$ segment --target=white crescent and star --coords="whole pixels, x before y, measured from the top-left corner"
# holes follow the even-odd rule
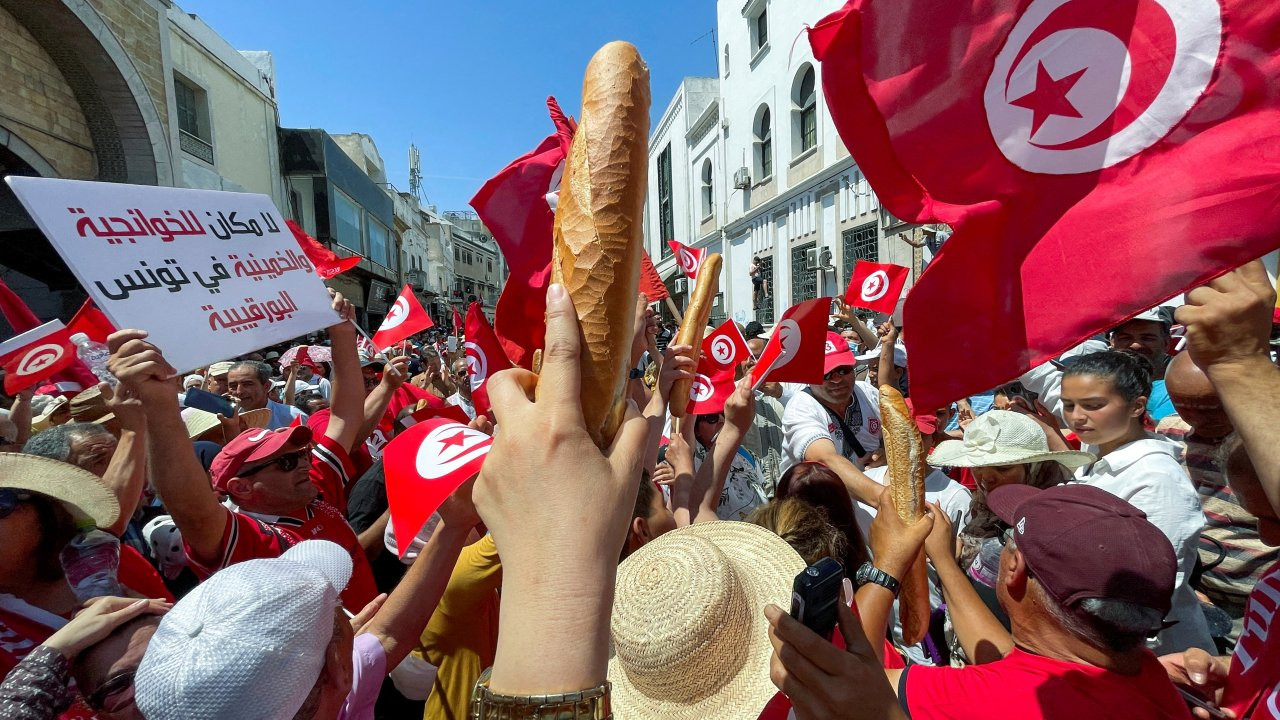
[[[476,391],[487,380],[487,358],[483,350],[474,342],[469,341],[464,344],[467,365],[472,391]]]
[[[888,292],[889,282],[887,272],[883,270],[876,270],[863,281],[861,288],[861,300],[868,302],[878,300],[883,297]]]
[[[419,446],[416,457],[416,470],[421,477],[427,480],[436,480],[455,472],[470,462],[487,455],[491,446],[490,436],[457,423],[446,423],[429,431]]]
[[[389,310],[379,330],[386,330],[394,328],[400,325],[407,319],[409,312],[408,301],[404,296],[400,296]]]
[[[61,345],[54,343],[50,343],[36,346],[26,353],[16,366],[16,375],[34,375],[49,367],[61,359],[66,351]]]

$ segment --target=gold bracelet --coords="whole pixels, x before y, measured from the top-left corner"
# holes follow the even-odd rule
[[[470,720],[612,720],[610,697],[610,686],[608,682],[590,689],[569,693],[546,695],[502,695],[491,692],[489,687],[491,668],[485,670],[478,679],[471,698]]]

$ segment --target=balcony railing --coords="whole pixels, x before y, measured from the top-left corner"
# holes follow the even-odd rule
[[[209,143],[199,137],[180,129],[180,146],[181,150],[209,164],[214,164],[213,146]]]

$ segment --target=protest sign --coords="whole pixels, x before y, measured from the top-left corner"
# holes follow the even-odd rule
[[[27,177],[8,177],[6,181],[95,302],[117,328],[144,328],[172,365],[182,372],[313,331],[338,322],[325,288],[270,199],[266,195]]]

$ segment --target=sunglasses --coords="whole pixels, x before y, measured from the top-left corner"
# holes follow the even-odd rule
[[[267,469],[273,467],[286,472],[291,471],[295,469],[310,456],[311,452],[310,448],[304,448],[304,449],[276,457],[268,462],[248,470],[239,472],[238,477],[248,477]]]
[[[134,686],[135,670],[130,670],[113,676],[103,683],[100,687],[85,698],[86,702],[92,709],[107,712],[117,712],[124,709],[134,699]]]
[[[724,421],[724,414],[717,414],[715,415],[700,415],[697,419],[697,423],[703,423],[718,424]]]
[[[832,370],[824,375],[824,380],[829,380],[834,377],[844,377],[853,373],[855,369],[851,366],[843,366]]]
[[[32,497],[30,493],[18,491],[8,488],[0,488],[0,519],[6,518],[15,512],[19,505],[24,502],[29,501]]]

